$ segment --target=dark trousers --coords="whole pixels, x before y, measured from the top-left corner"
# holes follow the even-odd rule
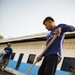
[[[2,58],[1,62],[0,60],[0,66],[4,66],[4,68],[8,65],[9,59],[5,58]]]
[[[54,54],[52,54],[48,56],[44,58],[44,59],[39,69],[38,74],[39,75],[55,75],[56,70],[57,66],[61,59],[58,55]]]

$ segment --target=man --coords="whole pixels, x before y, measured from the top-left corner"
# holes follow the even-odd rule
[[[6,67],[8,63],[13,51],[11,47],[11,43],[7,43],[7,47],[3,49],[5,50],[4,51],[7,53],[2,57],[2,59],[0,63],[2,66],[1,70],[2,70],[3,72]]]
[[[39,62],[42,58],[44,56],[43,62],[42,63],[39,69],[38,74],[39,75],[55,75],[56,70],[57,66],[60,61],[62,57],[62,51],[63,43],[65,35],[64,33],[67,32],[71,32],[75,31],[75,27],[74,27],[70,25],[63,24],[59,24],[57,27],[55,24],[55,22],[53,18],[51,17],[46,17],[43,22],[43,23],[48,31],[52,31],[47,35],[47,39],[46,46],[47,46],[49,42],[50,42],[54,35],[57,35],[57,38],[55,40],[47,50],[44,54],[45,55],[42,55],[42,53],[36,58],[36,62],[37,60]]]

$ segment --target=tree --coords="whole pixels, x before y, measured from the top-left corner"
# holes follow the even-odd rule
[[[4,39],[5,38],[1,35],[0,34],[0,39]]]

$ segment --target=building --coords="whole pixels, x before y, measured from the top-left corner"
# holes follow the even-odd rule
[[[17,67],[18,66],[20,65],[20,62],[22,62],[29,63],[33,63],[35,60],[36,56],[40,54],[44,49],[46,46],[45,47],[46,39],[46,35],[49,33],[38,33],[40,34],[36,34],[27,36],[20,37],[7,39],[1,40],[0,41],[0,51],[4,49],[5,46],[6,48],[6,43],[10,42],[12,44],[13,52],[14,52],[11,59],[13,60],[17,60],[15,61],[19,62],[17,66],[16,67],[17,70]],[[66,33],[65,39],[64,42],[63,57],[63,58],[57,69],[62,69],[63,71],[66,60],[68,62],[70,63],[67,63],[69,65],[72,60],[73,65],[74,64],[75,67],[75,64],[73,62],[75,62],[75,32],[71,32],[73,33]],[[40,62],[35,65],[40,65],[42,61],[40,61]],[[66,66],[65,72],[67,70],[69,66]]]

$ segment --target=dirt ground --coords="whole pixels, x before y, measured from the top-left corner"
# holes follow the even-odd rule
[[[4,72],[0,71],[0,75],[14,75],[5,71]]]

